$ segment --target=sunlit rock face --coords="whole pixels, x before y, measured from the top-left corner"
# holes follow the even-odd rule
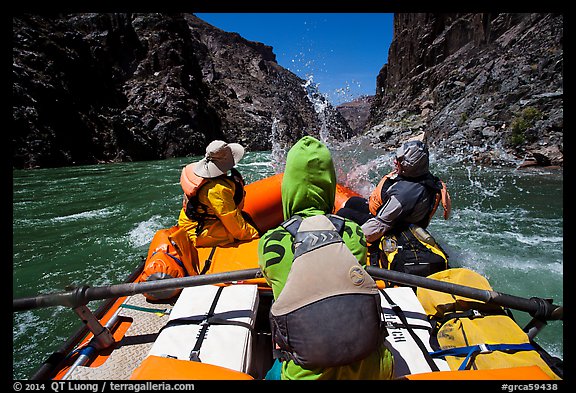
[[[337,109],[347,121],[355,135],[361,134],[365,129],[369,117],[371,104],[372,104],[374,96],[362,96],[349,102],[338,105]]]
[[[51,167],[102,162],[147,160],[203,154],[206,146],[213,138],[242,143],[248,150],[271,150],[273,142],[288,146],[305,134],[317,136],[329,128],[333,138],[344,139],[351,135],[350,128],[342,116],[303,80],[277,64],[273,48],[218,29],[189,14],[108,14],[99,13],[49,16],[23,15],[13,18],[13,84],[12,163],[15,168]],[[272,124],[276,127],[276,141],[272,137]]]
[[[561,14],[448,14],[396,14],[394,21],[394,38],[389,51],[388,63],[382,69],[377,80],[377,88],[367,128],[374,143],[392,150],[400,141],[417,136],[425,137],[431,146],[449,156],[490,164],[514,164],[525,159],[552,165],[563,165],[563,18]]]

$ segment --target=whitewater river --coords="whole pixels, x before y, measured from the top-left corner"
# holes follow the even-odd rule
[[[85,284],[96,286],[121,283],[141,262],[156,230],[175,225],[181,204],[180,173],[182,166],[201,157],[158,161],[96,165],[53,169],[13,170],[13,298],[63,291],[73,286]],[[453,203],[452,218],[445,222],[441,217],[441,207],[429,228],[448,253],[452,267],[467,267],[484,275],[496,291],[518,296],[552,298],[555,304],[563,305],[563,170],[521,170],[464,165],[452,160],[436,157],[432,152],[432,171],[448,184]],[[13,379],[28,379],[50,353],[56,350],[81,324],[73,310],[61,306],[30,311],[13,313]],[[329,146],[333,152],[339,181],[366,196],[381,176],[391,170],[389,153],[372,149],[365,142]],[[283,170],[284,151],[269,152],[248,152],[238,167],[248,183]],[[563,358],[563,321],[551,321],[535,340],[552,355]],[[532,317],[516,310],[513,315],[523,327]],[[100,303],[94,302],[88,305],[93,311]]]

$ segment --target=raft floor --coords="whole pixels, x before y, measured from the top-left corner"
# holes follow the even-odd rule
[[[128,380],[134,371],[148,355],[161,329],[169,321],[169,312],[173,307],[173,303],[150,303],[141,293],[127,298],[124,304],[148,309],[153,308],[161,312],[168,312],[161,316],[151,312],[122,307],[118,311],[119,320],[127,320],[132,321],[123,338],[117,343],[115,348],[105,362],[98,366],[78,366],[68,375],[67,380]],[[268,311],[272,301],[272,293],[264,294],[260,293],[260,305],[256,321],[255,335],[253,336],[252,359],[248,372],[256,379],[263,379],[272,364],[271,334],[269,328]]]
[[[148,354],[161,328],[168,322],[169,314],[160,315],[150,312],[121,307],[118,313],[119,318],[133,320],[125,335],[118,343],[108,359],[101,366],[93,367],[79,366],[69,375],[68,379],[73,380],[127,380]],[[157,309],[161,312],[172,309],[172,303],[149,303],[141,293],[129,297],[124,304],[140,307]]]

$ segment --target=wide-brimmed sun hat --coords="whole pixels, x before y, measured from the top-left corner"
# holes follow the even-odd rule
[[[417,177],[425,174],[429,172],[429,152],[427,147],[423,142],[416,140],[406,142],[396,150],[396,159],[400,165],[401,169],[400,174],[409,177]]]
[[[213,178],[225,174],[237,164],[242,158],[245,152],[244,147],[237,143],[229,143],[219,140],[215,140],[210,143],[206,149],[205,157],[196,163],[194,165],[194,173],[199,176],[205,178]]]

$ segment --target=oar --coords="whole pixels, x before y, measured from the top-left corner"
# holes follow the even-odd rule
[[[555,305],[545,299],[535,297],[529,298],[524,298],[489,290],[484,290],[458,284],[451,283],[405,273],[379,268],[372,266],[367,266],[366,270],[372,277],[391,281],[396,283],[420,287],[469,298],[518,310],[527,312],[533,317],[542,320],[563,320],[563,307]]]
[[[105,299],[164,290],[189,287],[210,284],[222,283],[252,279],[262,277],[261,270],[258,268],[247,269],[206,275],[199,275],[184,277],[142,282],[111,285],[99,287],[82,286],[70,291],[60,293],[40,295],[29,297],[13,299],[13,311],[20,311],[55,306],[65,306],[73,308],[87,304],[89,301]]]

